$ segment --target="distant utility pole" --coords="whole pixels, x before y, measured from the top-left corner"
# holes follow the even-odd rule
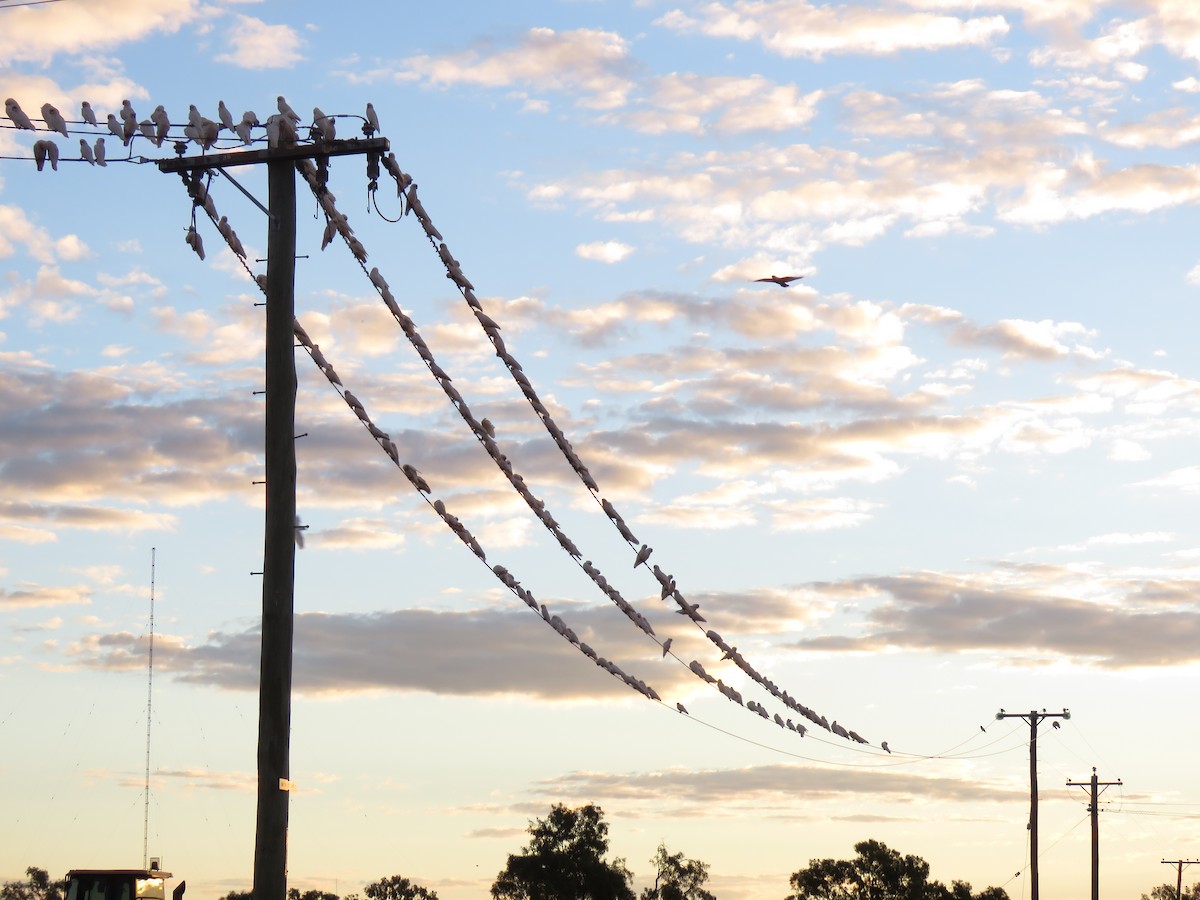
[[[390,148],[386,137],[299,144],[264,150],[250,150],[157,160],[160,171],[198,178],[201,171],[265,163],[268,168],[269,223],[266,283],[265,416],[265,473],[266,487],[258,746],[258,800],[253,882],[253,900],[286,900],[288,793],[291,787],[289,758],[294,602],[295,516],[296,463],[294,441],[296,382],[294,359],[294,289],[296,234],[296,164],[303,159],[316,158],[321,169],[328,157],[355,154],[382,154]]]
[[[1030,873],[1031,877],[1031,900],[1039,900],[1038,851],[1038,801],[1036,744],[1037,740],[1037,726],[1040,721],[1047,718],[1055,718],[1070,719],[1070,711],[1064,708],[1061,713],[1049,713],[1043,711],[1032,710],[1028,713],[1006,713],[1003,708],[995,715],[998,720],[1008,718],[1021,718],[1030,725],[1030,776],[1031,804],[1028,828],[1030,833],[1031,855]]]
[[[1200,860],[1176,860],[1174,861],[1162,860],[1162,864],[1169,864],[1177,867],[1177,883],[1176,900],[1181,900],[1182,882],[1182,871],[1185,865],[1200,863]]]
[[[1082,783],[1067,781],[1066,786],[1076,786],[1090,789],[1090,802],[1088,809],[1091,819],[1091,900],[1099,900],[1099,842],[1098,819],[1098,800],[1100,787],[1117,786],[1122,785],[1122,781],[1110,782],[1098,782],[1096,770],[1093,766],[1090,782]]]

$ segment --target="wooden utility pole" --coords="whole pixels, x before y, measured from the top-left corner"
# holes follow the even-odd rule
[[[1086,783],[1080,783],[1068,781],[1066,786],[1076,786],[1090,789],[1090,802],[1088,808],[1091,820],[1091,900],[1099,900],[1099,842],[1098,819],[1098,800],[1100,787],[1117,786],[1122,785],[1122,781],[1099,783],[1095,767],[1093,767],[1090,781]]]
[[[1184,866],[1200,862],[1200,860],[1176,860],[1174,861],[1162,860],[1162,864],[1169,864],[1177,867],[1177,883],[1176,900],[1181,900],[1182,884],[1182,871]]]
[[[1037,726],[1040,721],[1047,718],[1070,719],[1070,711],[1065,709],[1060,713],[1047,713],[1043,711],[1032,710],[1028,713],[1007,713],[1002,708],[996,715],[996,719],[1015,718],[1023,719],[1030,724],[1030,779],[1031,801],[1028,828],[1030,833],[1031,859],[1030,869],[1031,881],[1031,900],[1039,900],[1038,837],[1038,797],[1037,774]]]
[[[294,358],[294,299],[296,232],[296,164],[300,159],[387,152],[390,143],[384,138],[300,144],[268,150],[249,150],[157,161],[160,171],[185,173],[264,163],[268,166],[269,221],[266,284],[265,411],[265,476],[266,486],[259,705],[257,818],[253,881],[253,900],[285,900],[287,892],[287,837],[290,778],[290,734],[294,597],[296,459],[294,441],[296,382]]]

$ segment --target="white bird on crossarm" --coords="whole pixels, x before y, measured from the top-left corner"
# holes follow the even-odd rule
[[[381,130],[378,118],[374,107],[372,103],[368,102],[366,106],[366,117],[367,123],[374,134]]]
[[[301,120],[300,116],[295,112],[282,95],[277,96],[277,107],[280,113],[295,123],[299,123]]]
[[[222,100],[219,101],[218,110],[219,119],[223,128],[232,132],[235,126],[231,113]]]
[[[335,140],[336,134],[335,122],[333,118],[327,116],[321,111],[319,107],[314,107],[313,112],[313,123],[320,134],[322,139],[328,142]]]
[[[163,105],[158,105],[150,115],[150,119],[155,125],[155,136],[156,144],[160,147],[167,134],[170,126],[169,117]]]
[[[21,108],[16,100],[12,98],[8,98],[5,102],[6,115],[11,119],[18,128],[29,130],[37,130],[28,116]]]
[[[49,103],[44,103],[41,108],[44,123],[50,130],[58,132],[65,136],[69,136],[66,123],[64,118],[58,109]]]

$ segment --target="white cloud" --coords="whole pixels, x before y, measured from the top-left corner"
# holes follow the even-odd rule
[[[1010,27],[1002,15],[966,19],[920,12],[841,5],[814,5],[802,0],[734,0],[730,2],[707,2],[693,16],[676,8],[660,18],[656,23],[679,31],[740,40],[758,40],[769,50],[788,57],[803,56],[818,59],[827,54],[852,54],[885,55],[912,49],[935,50],[961,46],[984,45],[1007,33]]]
[[[515,46],[494,50],[490,48],[466,50],[439,56],[420,55],[404,59],[399,73],[388,73],[401,80],[419,78],[436,87],[464,84],[488,87],[535,86],[539,90],[569,91],[581,94],[580,104],[597,109],[612,109],[622,106],[634,84],[630,74],[628,41],[615,32],[587,29],[559,32],[548,27],[531,28]]]
[[[575,249],[576,255],[584,259],[612,264],[623,260],[633,253],[635,248],[629,245],[612,240],[587,243],[577,245]]]
[[[111,52],[122,43],[139,40],[154,32],[174,32],[184,25],[197,19],[203,12],[199,0],[110,0],[104,3],[64,3],[4,10],[4,28],[0,30],[0,58],[13,63],[31,62],[43,65],[60,53],[78,54],[93,50]]]
[[[305,42],[294,29],[287,25],[278,24],[272,25],[254,17],[238,14],[227,32],[226,39],[231,48],[229,52],[217,55],[214,59],[241,67],[258,69],[291,67],[304,58],[301,52]]]

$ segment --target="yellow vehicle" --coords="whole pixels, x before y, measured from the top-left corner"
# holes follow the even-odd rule
[[[166,900],[166,882],[173,875],[156,867],[153,860],[151,869],[72,869],[67,875],[68,882],[66,900]],[[181,900],[187,883],[182,881],[172,892],[172,900]]]

